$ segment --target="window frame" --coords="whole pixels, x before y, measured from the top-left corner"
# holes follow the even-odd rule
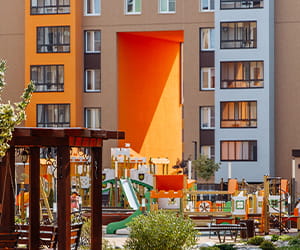
[[[200,70],[200,90],[203,91],[211,91],[215,90],[215,71],[215,67],[201,67]],[[203,75],[206,71],[208,75],[207,80],[207,86],[209,87],[204,87],[204,79]],[[214,80],[211,79],[214,77]],[[214,73],[212,73],[213,71]]]
[[[128,0],[124,0],[124,9],[125,15],[140,15],[142,12],[142,0],[136,0],[132,0],[133,2],[132,1],[133,8],[132,6],[133,11],[132,12],[128,12],[129,1],[131,0]],[[138,11],[136,11],[136,3],[137,1],[141,2],[139,3],[140,5],[140,10]]]
[[[64,3],[67,2],[66,4],[62,4],[61,6],[60,1],[63,1],[61,0],[55,0],[56,2],[56,4],[52,5],[46,5],[46,0],[43,0],[43,2],[42,6],[38,6],[38,0],[35,0],[36,3],[36,5],[34,8],[33,3],[34,0],[31,0],[30,3],[30,14],[33,15],[46,15],[65,14],[70,14],[70,0],[63,0]],[[57,11],[48,12],[50,13],[45,12],[46,9],[51,10],[55,10]],[[58,11],[62,8],[67,11],[61,11],[63,12]],[[33,10],[35,9],[38,11],[34,12]],[[37,10],[44,10],[41,12],[40,12]]]
[[[247,161],[256,162],[258,157],[257,144],[257,140],[221,140],[220,143],[220,160],[223,161]],[[241,149],[242,157],[237,157],[237,143],[241,143]],[[231,150],[229,149],[230,143],[233,144],[233,157],[230,156]],[[227,152],[224,152],[223,144],[227,143]],[[244,144],[242,143],[248,143],[247,148],[249,149],[248,150],[245,148],[245,151],[243,151]],[[225,156],[226,155],[228,157],[224,158],[223,155]],[[246,155],[248,157],[243,157]],[[249,152],[244,152],[246,151],[248,151]]]
[[[247,20],[249,21],[227,22],[220,22],[220,49],[256,49],[257,47],[257,30],[258,26],[256,20]],[[227,33],[227,37],[225,40],[225,33]],[[234,39],[229,39],[232,35]],[[239,27],[242,23],[243,27]],[[233,28],[229,26],[233,24]],[[253,23],[253,28],[252,26]],[[243,37],[241,38],[238,37]]]
[[[159,14],[175,14],[176,12],[176,0],[158,0],[159,4],[158,2],[159,10]],[[164,11],[162,9],[162,1],[166,1],[167,9],[168,10]],[[172,11],[170,10],[170,6],[171,2],[174,2],[174,10]]]
[[[215,49],[215,28],[209,27],[201,27],[200,30],[200,51],[214,51]],[[205,37],[204,31],[206,30],[210,31],[207,34],[207,40],[208,48],[206,48],[204,47],[205,41],[204,43],[205,38],[204,35]]]
[[[259,9],[264,8],[264,0],[246,0],[248,1],[242,0],[220,0],[220,10],[226,10],[243,9]],[[224,5],[229,4],[230,4],[231,1],[233,5],[233,7],[225,8],[224,9]],[[243,2],[247,3],[243,5]],[[249,3],[251,4],[248,4]],[[241,7],[238,7],[239,6]]]
[[[89,93],[92,92],[92,93],[97,92],[101,92],[101,70],[99,69],[85,69],[84,72],[84,81],[85,87],[84,85],[85,92]],[[94,89],[88,89],[88,72],[92,72],[93,80],[94,80],[92,84],[94,87]],[[96,89],[96,71],[99,71],[99,89]]]
[[[223,89],[234,89],[257,88],[264,88],[264,62],[263,60],[260,60],[256,61],[224,61],[220,62],[220,88]],[[226,75],[233,75],[232,79],[225,79],[225,74],[224,70],[225,66],[231,64],[232,64],[232,68],[227,66],[227,71]],[[262,72],[258,73],[263,77],[261,78],[257,77],[251,78],[251,75],[256,75],[258,74],[254,70],[260,69]],[[243,75],[242,79],[238,79],[237,75],[241,70]],[[244,87],[242,87],[241,83],[244,83]],[[247,70],[248,72],[249,77],[247,77]],[[247,68],[247,63],[249,66],[248,70]],[[230,71],[230,69],[233,69],[233,72]],[[223,87],[226,86],[228,87]]]
[[[91,128],[100,129],[101,127],[102,119],[101,121],[101,116],[102,112],[101,107],[85,107],[84,110],[84,124],[85,128]],[[95,111],[95,110],[99,111],[99,127],[93,126],[88,127],[88,111]],[[95,125],[95,120],[91,120],[90,123],[90,124],[94,123]],[[96,117],[94,113],[94,118]]]
[[[220,127],[223,128],[257,128],[257,124],[258,120],[257,118],[258,114],[257,109],[257,103],[256,99],[251,101],[224,101],[220,102]],[[227,119],[225,118],[225,114],[226,114]],[[227,113],[225,113],[227,109],[228,109]],[[242,118],[244,116],[247,118]],[[255,110],[252,109],[255,108]],[[234,118],[229,118],[232,117]]]
[[[33,92],[64,92],[64,65],[59,64],[57,65],[31,65],[30,68],[30,77],[31,81],[33,81],[36,87],[35,91]],[[51,67],[56,67],[56,78],[57,82],[55,83],[48,83],[47,80],[47,76],[50,71],[46,71],[48,67],[53,68]],[[37,82],[32,79],[33,77],[33,69],[36,68],[37,72],[37,77],[39,73],[39,69],[43,71],[42,76],[43,76],[44,84]],[[46,88],[46,90],[38,90],[38,86],[42,86],[41,87],[45,86]],[[48,88],[48,85],[55,86],[56,86],[56,89],[50,90],[52,89]],[[60,83],[59,80],[62,77],[63,82]],[[62,76],[60,76],[60,72],[62,71]],[[61,85],[61,89],[60,87]]]
[[[86,30],[84,31],[85,41],[85,53],[88,54],[95,53],[100,54],[101,52],[101,30]],[[89,44],[92,44],[88,42],[88,33],[92,33],[93,35],[91,36],[93,41],[92,43],[93,44],[93,50],[88,50],[88,49]],[[95,33],[98,32],[99,32],[100,37],[99,44],[99,50],[96,50],[97,44],[96,46]]]
[[[101,0],[84,0],[84,16],[101,16]],[[88,13],[88,2],[93,2],[93,11],[92,13]],[[99,12],[96,12],[95,7],[97,3],[95,2],[98,1],[99,1]]]
[[[200,6],[199,11],[202,12],[214,12],[215,10],[215,0],[199,0],[199,4]],[[207,1],[207,5],[208,7],[207,9],[203,9],[203,2],[206,1]],[[211,3],[214,2],[213,6],[214,5],[212,9],[211,7]]]
[[[215,107],[213,106],[200,106],[200,130],[211,130],[215,129]],[[205,108],[207,110],[206,113],[204,112]],[[203,116],[207,114],[207,117],[205,117]],[[207,120],[207,124],[206,122],[203,122]],[[205,125],[206,124],[208,125]]]
[[[207,156],[209,159],[213,159],[214,161],[215,157],[215,145],[200,145],[200,154],[203,155]],[[209,149],[207,150],[208,154],[205,153],[206,150],[203,149],[205,148]]]
[[[48,103],[44,104],[36,104],[36,126],[39,127],[70,127],[71,115],[71,105],[67,103]],[[60,108],[63,108],[63,110],[68,109],[68,115],[64,114],[64,120],[66,121],[60,122]],[[51,122],[46,122],[49,120],[51,113],[49,114],[51,106],[52,106],[52,110],[54,118],[55,121]],[[39,117],[39,107],[42,107],[41,115],[44,117]],[[44,120],[44,122],[39,122],[39,118],[43,118],[40,120]],[[47,110],[44,109],[47,108]],[[57,114],[54,113],[56,112]],[[44,126],[39,126],[42,125]],[[48,126],[51,125],[53,126]]]
[[[37,50],[36,50],[38,54],[45,53],[70,53],[71,32],[70,26],[40,26],[36,28],[37,36],[36,35],[37,43],[36,41],[37,46]],[[50,40],[49,38],[49,34],[51,34],[51,32],[54,39],[56,36],[56,44],[55,42],[47,44],[45,40]],[[61,43],[60,40],[65,40],[66,37],[69,39],[66,39],[68,43]],[[47,28],[48,29],[48,38],[45,36],[47,36],[46,31]],[[42,39],[40,38],[40,34],[42,31]],[[65,33],[65,32],[68,32],[68,37]],[[39,44],[41,39],[43,43]],[[61,34],[63,35],[59,35],[59,32],[63,33]],[[47,48],[47,51],[43,49],[43,48]],[[48,51],[49,47],[52,49]],[[58,49],[62,47],[62,50]],[[56,50],[53,48],[57,47]],[[65,51],[65,47],[67,48]]]

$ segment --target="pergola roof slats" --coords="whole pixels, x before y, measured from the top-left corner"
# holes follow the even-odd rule
[[[23,128],[19,127],[14,129],[13,136],[13,140],[11,141],[11,145],[34,145],[32,146],[41,145],[50,145],[55,146],[55,144],[60,145],[68,145],[69,141],[68,138],[73,137],[93,138],[106,140],[109,139],[125,139],[125,133],[118,131],[110,131],[99,129],[77,128]]]
[[[125,132],[115,131],[109,131],[100,129],[78,128],[28,128],[18,127],[14,129],[12,140],[10,142],[11,147],[0,166],[0,191],[5,201],[2,205],[2,220],[0,220],[0,231],[6,232],[10,232],[14,231],[15,225],[14,210],[15,212],[15,193],[13,189],[15,185],[14,172],[15,174],[15,147],[30,147],[29,161],[30,185],[29,189],[34,191],[30,191],[30,204],[29,223],[36,226],[30,228],[30,240],[32,249],[36,249],[39,243],[37,240],[39,233],[39,213],[34,213],[40,206],[38,197],[40,193],[40,173],[38,172],[40,164],[40,147],[57,147],[57,168],[59,172],[57,180],[58,193],[57,200],[57,208],[58,214],[57,218],[58,234],[58,250],[70,250],[70,226],[71,218],[70,195],[71,191],[70,170],[70,147],[76,146],[81,147],[91,147],[91,181],[92,185],[91,192],[91,232],[91,250],[95,250],[101,248],[102,223],[101,214],[102,208],[101,203],[102,199],[101,194],[102,183],[100,178],[102,169],[102,141],[110,139],[125,139]],[[9,173],[13,173],[10,178],[6,178]]]

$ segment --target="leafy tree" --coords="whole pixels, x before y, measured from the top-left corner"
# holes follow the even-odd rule
[[[0,157],[4,157],[6,152],[9,148],[9,142],[12,138],[12,134],[14,127],[18,125],[26,119],[25,110],[30,101],[33,92],[35,88],[33,82],[30,82],[27,87],[24,91],[21,97],[21,101],[12,105],[9,101],[6,105],[2,103],[1,94],[6,84],[4,79],[6,68],[6,63],[3,59],[0,62]]]
[[[192,165],[196,172],[197,176],[207,181],[208,180],[213,176],[214,176],[215,172],[219,170],[220,166],[220,163],[214,163],[216,162],[212,159],[211,159],[204,155],[200,155],[200,157],[196,160],[192,161]]]

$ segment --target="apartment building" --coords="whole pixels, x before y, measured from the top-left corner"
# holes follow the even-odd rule
[[[104,167],[110,167],[110,147],[121,146],[128,142],[137,153],[147,157],[169,157],[172,166],[179,160],[198,157],[202,153],[221,163],[221,168],[216,174],[216,181],[230,177],[255,182],[262,181],[264,175],[291,177],[292,160],[294,156],[298,167],[297,151],[300,147],[296,117],[298,108],[296,66],[299,60],[297,48],[299,19],[297,13],[300,8],[298,1],[290,0],[288,6],[284,0],[267,1],[263,0],[158,0],[151,1],[139,0],[31,0],[21,1],[8,1],[0,11],[2,20],[7,24],[0,26],[0,56],[7,59],[9,68],[7,74],[8,86],[3,100],[17,101],[26,81],[34,80],[37,87],[27,112],[26,127],[90,127],[125,131],[127,140],[107,142],[104,146]]]

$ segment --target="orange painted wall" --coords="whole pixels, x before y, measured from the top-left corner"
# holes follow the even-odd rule
[[[118,33],[118,107],[119,113],[118,117],[119,129],[125,131],[126,137],[125,142],[130,143],[132,148],[141,155],[148,158],[153,157],[168,157],[171,161],[170,166],[173,166],[177,159],[182,159],[182,106],[180,102],[180,42],[183,38],[183,31],[165,32],[160,32],[122,33]],[[168,33],[171,37],[168,41]]]
[[[83,89],[83,51],[82,47],[83,35],[81,30],[82,8],[82,1],[71,0],[71,14],[57,15],[30,15],[30,0],[26,0],[25,9],[25,83],[30,82],[30,65],[39,65],[64,64],[64,92],[35,92],[29,105],[26,111],[27,117],[25,125],[31,127],[36,127],[36,104],[65,104],[69,103],[71,112],[70,114],[71,124],[72,127],[78,127],[83,125],[82,122],[83,113],[82,108],[82,99],[81,97]],[[41,27],[43,26],[70,26],[70,53],[37,53],[37,27]]]

